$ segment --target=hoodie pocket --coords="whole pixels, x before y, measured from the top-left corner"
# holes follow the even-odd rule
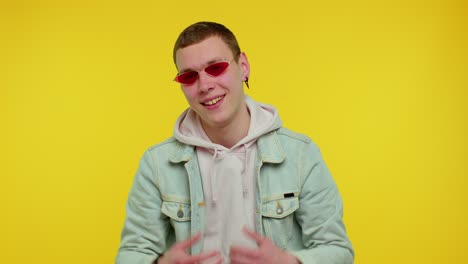
[[[294,213],[299,207],[299,201],[297,197],[290,197],[292,198],[287,198],[269,201],[262,203],[262,217],[263,225],[266,236],[273,240],[275,244],[283,249],[285,249],[289,240],[291,239],[292,235],[293,224],[294,218]]]
[[[176,240],[179,241],[184,240],[190,237],[191,231],[191,205],[177,202],[173,202],[163,201],[161,209],[161,212],[170,218],[170,222],[175,232]]]

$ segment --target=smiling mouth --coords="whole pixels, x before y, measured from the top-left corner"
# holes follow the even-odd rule
[[[210,106],[215,104],[224,98],[224,96],[219,96],[221,97],[218,97],[209,101],[202,103],[202,104],[206,106]]]

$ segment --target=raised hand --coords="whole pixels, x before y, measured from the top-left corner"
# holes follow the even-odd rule
[[[254,249],[245,247],[236,246],[232,246],[230,252],[230,256],[231,264],[296,264],[300,263],[297,258],[289,254],[276,246],[272,241],[267,238],[263,237],[252,231],[245,228],[243,230],[246,235],[257,243],[258,247]]]
[[[212,251],[203,253],[196,255],[187,255],[186,250],[199,241],[201,235],[199,232],[198,234],[183,241],[174,244],[169,251],[168,251],[156,261],[159,264],[197,264],[207,260],[212,259],[211,263],[216,264],[220,264],[224,261],[219,251]]]

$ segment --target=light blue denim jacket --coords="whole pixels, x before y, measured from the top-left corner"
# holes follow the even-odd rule
[[[284,128],[280,128],[262,136],[257,140],[258,154],[255,167],[256,175],[256,213],[255,218],[256,232],[271,239],[276,245],[294,255],[303,263],[318,264],[353,264],[354,253],[351,243],[347,237],[342,218],[342,201],[337,188],[322,158],[318,147],[307,137]],[[195,148],[171,138],[148,149],[142,158],[128,199],[125,224],[122,233],[120,246],[116,260],[116,264],[150,264],[171,247],[175,241],[180,241],[204,231],[205,221],[203,188]],[[202,243],[198,243],[190,249],[193,254],[200,253]]]

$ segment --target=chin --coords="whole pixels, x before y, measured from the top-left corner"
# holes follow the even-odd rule
[[[210,125],[215,127],[219,127],[223,126],[230,121],[228,119],[224,116],[220,116],[212,117],[214,116],[209,116],[205,119],[205,123],[209,124]]]

